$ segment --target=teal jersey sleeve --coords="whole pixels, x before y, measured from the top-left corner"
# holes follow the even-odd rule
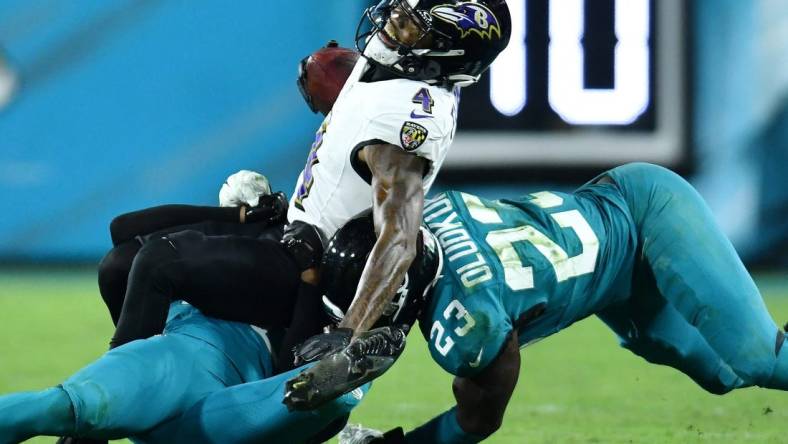
[[[512,324],[504,308],[501,304],[496,286],[490,285],[472,292],[464,291],[456,286],[457,282],[452,285],[448,283],[437,288],[420,320],[421,331],[427,341],[431,356],[445,371],[458,376],[471,376],[489,365],[504,344],[512,328]]]

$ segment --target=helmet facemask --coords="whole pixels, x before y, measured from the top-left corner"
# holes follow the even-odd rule
[[[462,55],[464,51],[451,49],[451,37],[440,31],[433,28],[431,24],[432,19],[428,11],[413,9],[420,0],[383,0],[375,6],[367,9],[360,20],[356,34],[356,46],[360,53],[374,64],[387,70],[399,77],[425,81],[429,83],[438,83],[444,79],[440,64],[433,61],[430,57]],[[365,21],[369,26],[369,30],[362,31]],[[416,34],[405,40],[405,35]]]
[[[505,0],[383,0],[377,5],[367,9],[360,22],[356,35],[356,47],[373,65],[381,67],[399,77],[448,86],[465,86],[475,83],[503,49],[507,46],[511,33],[511,18]],[[415,39],[411,32],[405,32],[406,42],[402,35],[402,29],[416,32]],[[369,30],[362,33],[362,28],[365,22],[369,24]]]

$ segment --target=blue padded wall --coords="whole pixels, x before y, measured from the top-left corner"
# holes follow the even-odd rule
[[[47,0],[6,0],[0,4],[0,47],[4,47],[8,62],[19,75],[21,87],[11,103],[0,112],[0,260],[95,260],[110,246],[107,226],[114,214],[165,203],[216,204],[219,187],[227,175],[241,168],[255,169],[268,175],[274,187],[290,193],[320,119],[308,111],[295,87],[297,61],[333,38],[350,47],[362,2],[185,1],[72,2]]]

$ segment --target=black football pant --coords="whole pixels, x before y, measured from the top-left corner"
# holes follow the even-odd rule
[[[281,227],[267,227],[261,224],[245,224],[222,222],[207,221],[205,222],[175,226],[142,236],[128,236],[130,240],[118,244],[105,255],[98,266],[98,284],[101,295],[110,313],[113,323],[117,326],[125,298],[131,266],[136,255],[147,240],[182,231],[192,230],[200,232],[208,236],[232,235],[256,238],[261,237],[275,240],[281,238]]]
[[[142,242],[126,242],[115,247],[100,264],[99,283],[102,295],[117,326],[111,345],[115,347],[137,339],[143,339],[159,333],[163,330],[170,302],[174,300],[185,300],[209,316],[248,323],[271,329],[287,327],[290,322],[300,277],[299,270],[289,254],[278,241],[281,237],[281,227],[273,227],[262,230],[258,227],[214,222],[195,225],[186,230],[168,234],[161,233],[148,236]],[[124,286],[124,269],[128,276]],[[234,234],[215,235],[229,232]]]

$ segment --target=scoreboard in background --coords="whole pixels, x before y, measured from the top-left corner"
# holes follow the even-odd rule
[[[512,37],[509,45],[477,85],[462,91],[458,134],[446,162],[447,168],[463,169],[484,167],[488,169],[505,168],[561,167],[600,168],[631,161],[649,161],[681,169],[687,158],[687,118],[685,51],[688,45],[685,27],[687,8],[682,0],[507,0],[512,16]]]

